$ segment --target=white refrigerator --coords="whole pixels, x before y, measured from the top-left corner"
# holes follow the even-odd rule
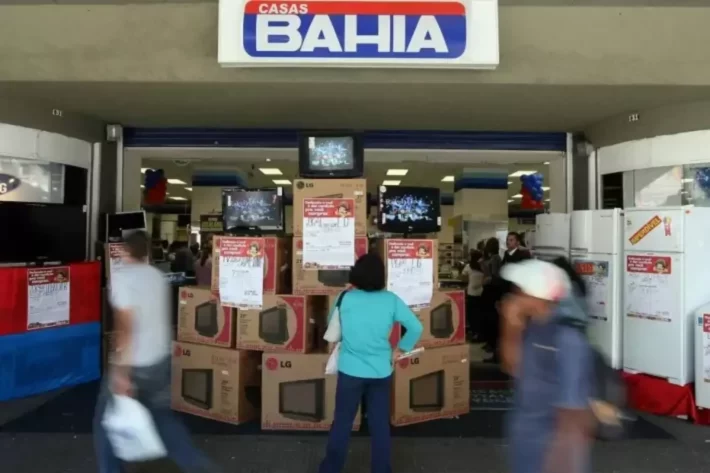
[[[532,248],[532,255],[536,258],[548,261],[551,261],[561,256],[567,258],[570,256],[570,215],[562,213],[549,213],[545,214],[537,214],[536,219],[534,245]]]
[[[710,208],[685,206],[678,207],[640,208],[626,209],[624,219],[624,275],[623,369],[633,373],[643,373],[663,378],[674,384],[685,385],[694,380],[694,347],[695,311],[710,299],[708,281],[710,277]]]
[[[590,340],[607,359],[612,367],[619,370],[622,365],[622,318],[620,314],[623,270],[622,261],[623,246],[622,217],[624,212],[620,209],[574,211],[571,215],[571,241],[570,258],[577,272],[585,282],[587,290],[587,301],[589,312],[589,319],[588,333]]]
[[[710,409],[710,304],[706,304],[698,309],[695,314],[696,323],[695,336],[695,400],[698,407],[706,409]]]

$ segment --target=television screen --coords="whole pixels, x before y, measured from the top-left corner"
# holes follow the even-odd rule
[[[324,420],[324,402],[325,378],[318,378],[309,380],[284,382],[279,385],[279,412],[285,417],[316,422]]]
[[[444,371],[441,370],[410,380],[410,409],[417,411],[424,411],[439,410],[443,408],[444,396]]]
[[[259,335],[261,339],[269,343],[280,344],[286,342],[289,337],[287,323],[287,309],[281,306],[277,306],[261,312],[259,316]]]
[[[383,231],[393,233],[426,233],[437,232],[441,229],[440,204],[440,192],[438,188],[386,186],[380,186],[378,202],[378,228]]]
[[[454,330],[453,323],[453,317],[452,306],[450,302],[446,302],[431,310],[430,315],[430,333],[436,338],[448,338],[452,335]]]
[[[281,232],[284,227],[283,191],[281,187],[269,189],[222,189],[222,208],[224,227],[225,232],[244,232],[255,231],[259,233],[274,232]]]
[[[121,241],[124,237],[124,232],[128,232],[138,230],[143,230],[147,229],[145,211],[138,211],[136,212],[124,212],[113,214],[107,214],[107,241]]]
[[[182,369],[182,396],[186,402],[196,405],[205,409],[211,409],[213,401],[212,399],[213,387],[213,371],[210,369]]]
[[[312,133],[302,135],[299,147],[299,160],[300,176],[305,177],[361,177],[363,173],[363,153],[361,136],[354,134],[332,133]]]
[[[195,328],[199,335],[210,337],[214,337],[218,331],[218,323],[217,316],[218,318],[217,303],[207,302],[197,306],[195,309]]]

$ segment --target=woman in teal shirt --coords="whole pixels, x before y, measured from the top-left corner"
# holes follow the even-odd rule
[[[352,427],[361,399],[365,396],[368,424],[371,437],[371,473],[391,473],[390,406],[391,381],[393,370],[393,361],[399,354],[413,350],[422,333],[422,324],[401,298],[385,289],[385,267],[380,257],[375,254],[367,254],[358,259],[350,273],[350,284],[354,287],[343,295],[340,307],[340,316],[342,337],[338,363],[338,376],[334,417],[329,436],[326,455],[320,466],[319,473],[340,473],[345,464]],[[390,339],[391,332],[397,322],[407,330],[396,349],[392,349]]]

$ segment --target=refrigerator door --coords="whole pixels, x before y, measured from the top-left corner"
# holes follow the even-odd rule
[[[571,218],[571,254],[597,253],[618,254],[621,250],[621,209],[606,209],[602,210],[573,211]]]
[[[570,250],[574,254],[584,254],[589,252],[592,244],[592,210],[580,210],[571,212]]]
[[[701,408],[710,409],[710,304],[706,304],[695,312],[695,354],[694,358],[695,362],[695,393],[697,406]]]
[[[682,293],[683,255],[676,253],[660,253],[624,252],[625,269],[623,288],[623,316],[623,366],[626,370],[648,374],[668,379],[671,383],[683,385],[688,382],[688,376],[684,342],[687,342],[687,318],[683,313]]]
[[[612,255],[607,254],[589,253],[583,258],[577,258],[573,256],[572,261],[577,272],[585,282],[587,290],[587,299],[589,318],[588,334],[590,340],[607,359],[613,368],[620,369],[622,365],[621,347],[622,337],[621,296],[622,267],[620,254]]]
[[[667,208],[631,209],[625,210],[624,221],[624,247],[626,251],[667,252],[683,252],[684,207],[667,207]]]
[[[560,252],[568,256],[570,245],[570,214],[552,213],[550,214],[540,214],[536,216],[535,247],[533,250],[538,253]]]

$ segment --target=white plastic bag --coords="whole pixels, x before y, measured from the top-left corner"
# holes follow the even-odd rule
[[[130,397],[121,395],[113,395],[107,407],[102,420],[102,424],[105,429],[115,455],[120,459],[127,462],[149,461],[165,457],[167,453],[164,445],[157,431],[152,417],[148,409],[138,401]]]
[[[338,361],[341,342],[337,342],[330,354],[326,364],[325,371],[325,375],[338,375]]]
[[[331,318],[323,337],[328,343],[335,344],[326,364],[325,373],[327,375],[337,375],[338,371],[338,361],[341,342],[342,338],[342,334],[340,318],[340,308],[345,291],[339,297],[337,301]]]

